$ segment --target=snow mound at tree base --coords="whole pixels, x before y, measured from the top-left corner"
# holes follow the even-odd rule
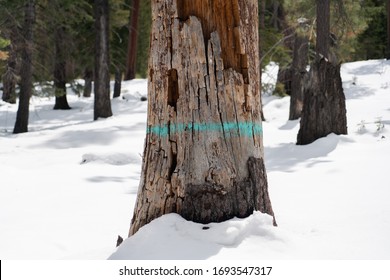
[[[236,247],[249,237],[256,236],[266,242],[280,242],[280,239],[275,232],[272,217],[266,214],[259,212],[254,212],[252,215],[244,219],[234,218],[225,222],[220,223],[200,224],[185,220],[179,214],[167,214],[155,220],[141,228],[136,234],[125,240],[115,253],[114,252],[108,259],[207,259],[217,254],[223,248],[232,248]]]

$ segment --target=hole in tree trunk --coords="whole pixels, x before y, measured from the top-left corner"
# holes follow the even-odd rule
[[[172,69],[168,71],[168,105],[174,108],[175,112],[176,111],[177,103],[178,97],[179,99],[178,82],[178,78],[177,71],[176,69]]]

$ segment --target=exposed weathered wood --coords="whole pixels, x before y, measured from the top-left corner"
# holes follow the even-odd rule
[[[139,191],[130,230],[130,235],[135,233],[141,226],[164,214],[173,212],[178,213],[187,219],[202,223],[219,222],[236,216],[245,217],[257,209],[273,215],[267,189],[267,182],[263,163],[262,131],[260,111],[260,96],[257,17],[258,11],[257,0],[198,0],[192,1],[169,0],[165,1],[152,1],[152,20],[151,49],[149,63],[147,133]]]

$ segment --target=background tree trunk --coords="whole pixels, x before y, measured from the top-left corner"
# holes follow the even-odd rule
[[[323,58],[314,63],[311,68],[309,75],[309,84],[304,93],[304,102],[301,119],[300,128],[298,135],[297,144],[302,145],[311,143],[319,138],[324,137],[330,133],[341,134],[347,134],[347,124],[346,113],[345,96],[343,91],[339,65],[335,66]]]
[[[110,99],[110,78],[109,67],[110,63],[109,56],[109,7],[108,0],[95,0],[95,30],[96,34],[95,51],[95,66],[94,91],[95,95],[94,108],[94,120],[96,120],[100,117],[104,118],[111,117],[112,113]]]
[[[304,82],[307,72],[306,68],[308,64],[309,41],[307,37],[300,35],[296,32],[295,38],[293,56],[292,64],[291,69],[291,96],[290,101],[289,120],[295,120],[300,118],[303,105],[304,92]]]
[[[136,60],[137,50],[138,28],[138,22],[139,14],[140,0],[131,0],[132,3],[130,11],[130,15],[129,36],[128,48],[127,61],[125,79],[123,80],[131,80],[135,78],[136,74]]]
[[[317,24],[316,51],[318,56],[328,58],[329,52],[330,30],[330,0],[316,0],[317,14]]]
[[[91,69],[87,68],[86,68],[84,72],[84,81],[85,81],[83,93],[83,97],[89,98],[90,96],[91,98],[92,86],[93,76],[93,72]]]
[[[66,93],[66,61],[64,47],[65,49],[64,42],[66,42],[65,37],[65,31],[63,27],[58,27],[55,32],[56,32],[55,37],[55,52],[54,75],[55,100],[54,110],[67,110],[71,109],[68,103]]]
[[[327,59],[330,55],[329,47],[330,35],[329,21],[330,11],[329,0],[317,0],[317,39],[316,45],[317,55],[317,59],[311,66],[308,79],[308,86],[304,91],[304,102],[300,124],[300,128],[297,138],[297,144],[300,145],[308,144],[331,133],[340,134],[347,134],[347,126],[346,113],[345,96],[343,91],[339,64],[335,65]],[[329,32],[326,34],[319,34],[318,32]],[[325,24],[329,26],[321,26]]]
[[[23,38],[22,37],[23,43],[21,49],[21,79],[19,97],[19,102],[15,125],[13,133],[23,133],[28,131],[29,107],[29,101],[32,94],[32,71],[33,73],[32,64],[33,38],[33,28],[35,20],[35,0],[30,0],[26,2],[25,9],[25,17],[22,34]]]
[[[121,92],[122,74],[121,69],[120,71],[119,67],[116,67],[115,72],[115,78],[114,89],[113,98],[116,98],[120,96]]]
[[[260,106],[260,98],[258,36],[258,0],[204,0],[184,1],[168,0],[152,2],[152,39],[149,63],[148,92],[148,111],[147,132],[141,177],[137,199],[129,235],[133,234],[142,226],[164,214],[174,212],[179,214],[186,219],[201,223],[220,222],[236,216],[246,217],[256,210],[273,215],[267,188],[267,182],[263,158],[262,130]]]

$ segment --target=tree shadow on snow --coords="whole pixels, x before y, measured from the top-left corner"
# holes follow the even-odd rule
[[[290,172],[294,171],[294,167],[299,164],[306,164],[306,167],[312,167],[317,164],[322,163],[329,162],[329,159],[326,158],[328,154],[335,150],[340,142],[348,142],[352,141],[348,137],[331,134],[326,137],[321,138],[310,144],[301,146],[294,143],[285,143],[275,147],[264,147],[265,161],[267,171],[279,171]]]

